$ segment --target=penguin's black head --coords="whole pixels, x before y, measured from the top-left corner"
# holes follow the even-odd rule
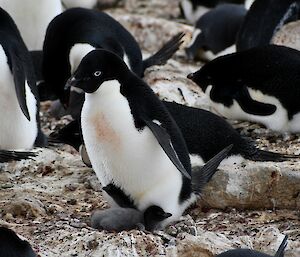
[[[167,213],[160,207],[154,205],[147,208],[144,213],[144,222],[146,230],[151,231],[156,229],[159,228],[160,222],[172,216],[172,214],[171,213]]]
[[[213,79],[214,77],[213,72],[210,68],[209,63],[205,65],[201,68],[201,69],[194,73],[190,73],[187,77],[189,79],[190,79],[198,85],[200,86],[204,93],[208,86],[213,84]]]
[[[65,89],[67,89],[72,86],[82,89],[85,93],[92,93],[96,91],[100,87],[103,82],[110,80],[120,80],[125,76],[128,69],[126,65],[120,57],[113,53],[109,51],[102,49],[98,49],[92,51],[85,56],[82,60],[77,69],[72,76],[67,82]]]

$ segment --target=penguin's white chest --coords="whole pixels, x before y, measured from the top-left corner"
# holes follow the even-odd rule
[[[97,175],[103,186],[113,182],[124,190],[132,198],[139,209],[143,210],[149,206],[154,204],[160,206],[166,211],[175,214],[170,218],[178,218],[181,214],[183,210],[179,206],[179,196],[182,185],[182,178],[180,173],[166,155],[150,130],[146,126],[142,131],[138,131],[134,125],[134,120],[127,100],[124,96],[120,94],[120,87],[118,81],[110,81],[102,84],[98,90],[92,94],[86,94],[86,99],[82,111],[82,129],[84,141],[93,167]]]
[[[28,121],[21,109],[19,105],[16,93],[12,74],[7,64],[7,58],[1,45],[0,48],[0,62],[1,66],[0,73],[0,139],[0,149],[28,149],[32,148],[34,143],[37,136],[37,130],[36,113],[37,109],[36,102],[35,98],[26,82],[25,86],[26,90],[26,101],[31,120],[32,121]]]
[[[236,100],[233,100],[234,104],[229,107],[224,106],[223,104],[217,103],[211,100],[211,105],[217,114],[221,115],[229,119],[244,120],[260,123],[273,130],[283,132],[287,131],[294,132],[300,132],[300,114],[294,115],[293,119],[289,120],[287,111],[282,105],[280,101],[276,98],[262,93],[261,91],[248,88],[251,98],[257,101],[264,103],[272,104],[277,107],[276,111],[271,115],[263,116],[250,114],[244,111],[237,102]],[[205,92],[209,97],[212,86],[208,86]]]

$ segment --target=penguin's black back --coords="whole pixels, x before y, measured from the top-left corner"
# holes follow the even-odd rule
[[[276,97],[287,110],[289,118],[300,111],[300,87],[298,86],[300,83],[300,52],[294,49],[282,46],[270,45],[254,48],[248,50],[220,57],[203,66],[200,70],[204,74],[209,74],[212,78],[214,87],[216,87],[224,97],[227,96],[232,99],[233,94],[244,86],[258,90],[265,94]]]
[[[200,155],[205,162],[209,160],[228,145],[234,144],[230,154],[242,154],[242,149],[248,145],[247,143],[233,127],[220,117],[208,111],[196,108],[189,107],[172,102],[163,101],[163,103],[176,121],[177,125],[181,130],[187,145],[189,153]]]
[[[80,8],[74,8],[68,10],[54,18],[48,27],[45,38],[43,50],[44,54],[43,65],[43,72],[45,81],[48,86],[52,87],[55,94],[65,103],[64,86],[70,75],[69,52],[72,46],[77,43],[87,43],[97,48],[104,48],[116,52],[116,48],[121,46],[124,49],[117,49],[117,53],[121,51],[126,53],[134,72],[138,75],[142,75],[143,71],[142,55],[139,47],[136,41],[128,31],[118,22],[108,15],[102,12]]]
[[[216,7],[216,8],[200,17],[196,24],[196,27],[201,29],[205,39],[206,47],[214,53],[217,53],[234,44],[235,42],[238,31],[247,12],[243,5],[229,4],[223,4]]]
[[[0,227],[0,257],[36,257],[36,255],[27,241],[23,240],[22,240],[16,235],[14,231],[11,230],[4,227]]]
[[[237,47],[237,51],[242,51],[254,47],[261,46],[269,44],[272,38],[276,31],[280,29],[280,27],[287,23],[298,19],[300,14],[300,0],[256,0],[252,5],[246,16],[241,28],[238,36],[236,45]]]

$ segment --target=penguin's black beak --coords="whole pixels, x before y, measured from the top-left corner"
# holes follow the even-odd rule
[[[187,78],[193,81],[194,81],[194,73],[191,73],[187,75]]]
[[[73,75],[70,79],[68,79],[65,85],[64,89],[65,91],[69,90],[72,86],[76,87],[76,86],[80,80],[76,79]]]
[[[171,217],[173,215],[170,213],[164,213],[163,216],[165,219]]]

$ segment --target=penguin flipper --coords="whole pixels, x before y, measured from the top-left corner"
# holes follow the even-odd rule
[[[26,73],[25,69],[23,65],[23,62],[19,56],[18,57],[16,53],[12,53],[10,54],[11,60],[12,70],[15,87],[17,97],[19,105],[23,113],[30,122],[30,117],[28,109],[26,102],[26,91],[25,87]]]
[[[284,257],[284,252],[287,245],[287,240],[288,236],[286,235],[283,240],[276,253],[274,257]]]
[[[264,116],[272,115],[276,110],[277,108],[275,105],[271,104],[263,103],[252,99],[247,88],[244,86],[243,88],[236,93],[234,97],[239,104],[242,109],[246,112],[250,114]]]
[[[233,146],[233,143],[225,148],[220,152],[212,158],[199,170],[193,172],[192,175],[192,188],[194,193],[199,194],[200,194],[205,185],[208,183],[217,170],[218,167],[222,160],[226,158],[228,155]]]
[[[190,175],[186,170],[180,160],[177,154],[172,145],[171,139],[170,136],[164,128],[151,120],[147,119],[143,119],[143,120],[156,138],[162,148],[172,162],[176,167],[182,174],[184,176],[189,179],[191,179]]]
[[[37,154],[33,152],[25,151],[16,151],[4,150],[0,150],[0,163],[3,163],[13,161],[18,161],[26,159],[32,159],[29,157],[35,157]]]
[[[185,33],[181,32],[176,35],[172,38],[165,44],[163,46],[160,50],[150,57],[143,61],[143,74],[146,69],[154,65],[164,65],[172,56],[179,48],[182,43],[183,43],[182,38],[184,37]]]

